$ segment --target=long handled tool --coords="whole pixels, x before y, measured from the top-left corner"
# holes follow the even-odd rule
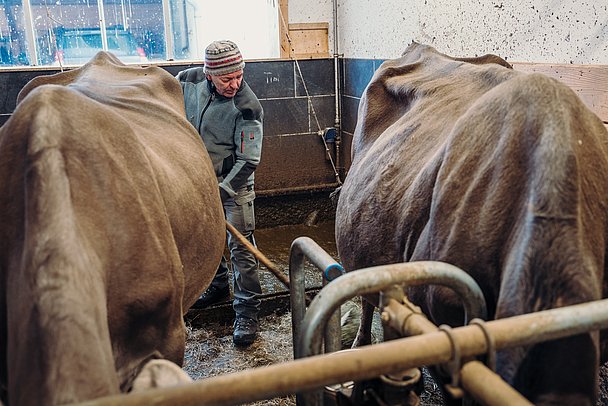
[[[244,245],[249,251],[253,253],[255,257],[271,271],[287,289],[290,289],[289,279],[285,275],[282,271],[259,250],[232,225],[226,221],[226,226],[228,231]]]

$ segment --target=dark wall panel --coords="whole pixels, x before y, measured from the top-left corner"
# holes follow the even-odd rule
[[[326,157],[324,144],[317,130],[335,126],[335,80],[333,59],[298,60],[299,67],[292,61],[247,61],[245,71],[245,78],[260,100],[265,111],[262,162],[256,173],[256,189],[262,195],[281,191],[325,188],[335,182],[334,171],[330,162]],[[350,162],[350,146],[357,119],[358,104],[362,93],[374,72],[382,61],[345,59],[340,61],[341,85],[341,114],[342,138],[339,163],[342,169],[348,169]],[[15,107],[17,94],[28,81],[37,76],[58,73],[56,69],[22,71],[0,71],[0,126],[8,120]],[[202,63],[161,66],[173,75],[184,69],[194,66],[202,66]],[[335,160],[335,144],[331,143],[327,145]],[[312,107],[309,101],[306,90],[311,97]]]
[[[351,96],[360,98],[367,85],[370,81],[374,73],[383,61],[381,60],[359,59],[343,59],[342,95]]]
[[[332,59],[324,60],[321,59],[317,60],[304,60],[298,61],[301,73],[301,76],[296,65],[296,96],[317,96],[331,94],[335,95],[334,82],[335,82],[334,71],[334,63]],[[303,76],[304,81],[301,80]]]
[[[342,133],[341,151],[342,167],[345,171],[344,176],[350,167],[351,163],[351,156],[352,142],[353,136],[348,133]]]
[[[47,75],[55,73],[57,71],[0,71],[0,114],[10,114],[15,110],[17,96],[20,90],[33,78],[40,75]]]
[[[328,96],[312,97],[312,107],[310,111],[310,124],[311,132],[315,132],[318,131],[320,125],[320,130],[324,130],[326,128],[335,126],[335,97],[332,95]]]
[[[168,72],[174,76],[175,76],[181,71],[192,67],[199,66],[203,66],[202,62],[201,64],[180,65],[170,66],[163,66],[163,70],[164,69]]]
[[[373,60],[345,59],[344,64],[343,91],[343,95],[351,96],[360,98],[363,92],[373,75],[375,69]]]
[[[251,62],[246,64],[245,71],[245,76],[246,80],[258,98],[262,99],[273,98],[291,98],[295,97],[295,91],[293,62],[289,61],[278,61],[274,62]]]
[[[341,118],[342,130],[349,133],[353,134],[356,126],[358,110],[360,100],[361,99],[347,96],[343,96],[341,100],[342,100]]]
[[[9,119],[11,115],[9,114],[0,114],[0,126],[4,125],[8,119]]]
[[[261,100],[264,111],[264,134],[267,136],[271,135],[292,134],[298,134],[310,132],[309,128],[308,101],[306,98],[292,98],[290,99],[281,99]]]
[[[282,193],[291,189],[299,190],[308,188],[313,189],[336,182],[330,160],[326,156],[324,144],[320,136],[315,134],[305,135],[265,136],[261,162],[256,171],[256,189],[259,194]]]
[[[350,155],[351,151],[352,137],[354,133],[358,118],[358,110],[360,101],[364,91],[375,72],[384,60],[352,59],[344,59],[340,65],[341,79],[341,117],[342,139],[341,157],[343,164],[344,172],[347,173],[351,163]]]

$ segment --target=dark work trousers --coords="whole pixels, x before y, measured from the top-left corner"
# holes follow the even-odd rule
[[[237,316],[244,316],[257,321],[260,304],[259,296],[262,292],[258,272],[258,262],[254,255],[235,237],[228,232],[227,242],[230,253],[230,259],[233,277],[233,290],[234,296],[233,307]],[[223,205],[227,221],[237,229],[252,245],[256,246],[253,233],[255,229],[254,204],[255,194],[251,185],[237,191],[237,195],[226,200]],[[228,268],[226,258],[223,256],[215,276],[211,284],[218,288],[225,288],[228,284]]]

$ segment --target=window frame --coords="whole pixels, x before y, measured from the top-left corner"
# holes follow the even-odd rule
[[[22,0],[25,37],[29,63],[28,65],[19,65],[18,69],[24,69],[28,67],[46,67],[50,65],[39,63],[39,52],[32,11],[31,0]],[[280,55],[278,59],[288,59],[292,56],[292,52],[288,36],[288,0],[278,0],[278,28]],[[171,11],[170,0],[161,0],[163,14],[163,18],[165,49],[165,59],[152,62],[161,65],[168,62],[176,63],[175,57],[172,22],[170,16]],[[98,0],[97,2],[100,19],[100,27],[102,38],[102,49],[108,51],[107,34],[107,28],[105,23],[104,0]],[[15,68],[18,66],[8,66],[5,68]],[[266,58],[271,60],[276,58]]]

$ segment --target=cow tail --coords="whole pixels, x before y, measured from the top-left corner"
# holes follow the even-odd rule
[[[69,125],[59,120],[54,103],[30,106],[36,112],[27,135],[27,151],[24,167],[22,196],[24,204],[23,235],[21,257],[14,260],[15,266],[9,273],[7,295],[9,340],[8,345],[9,393],[11,404],[61,404],[118,392],[118,384],[114,372],[114,362],[107,323],[105,286],[100,261],[92,251],[87,249],[87,242],[81,238],[69,175],[66,170],[65,142],[61,135],[70,133]],[[40,95],[42,99],[55,95],[46,91]]]

